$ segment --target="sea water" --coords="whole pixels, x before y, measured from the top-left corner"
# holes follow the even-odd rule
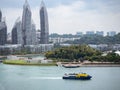
[[[0,90],[120,90],[120,67],[86,67],[72,68],[68,68],[53,66],[26,66],[8,65],[0,64]],[[80,80],[63,80],[62,77],[65,73],[78,73],[80,72],[84,72],[89,74],[93,77],[92,78],[91,80],[84,80],[86,81]]]

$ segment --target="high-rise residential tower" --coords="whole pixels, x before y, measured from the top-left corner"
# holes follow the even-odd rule
[[[41,35],[40,39],[40,43],[43,44],[48,44],[49,42],[49,31],[48,18],[47,10],[43,1],[41,2],[40,13],[39,11],[40,15],[40,27],[41,33],[40,37]]]
[[[5,21],[2,21],[2,13],[0,9],[0,45],[3,45],[7,43],[7,27]]]
[[[31,28],[32,28],[31,32],[32,36],[31,34],[32,38],[31,42],[33,46],[34,45],[37,44],[36,31],[36,27],[33,21],[32,20],[32,24]]]
[[[31,34],[32,36],[31,31],[31,12],[30,7],[27,1],[28,0],[26,0],[24,5],[23,8],[22,22],[22,29],[23,41],[23,45],[31,45],[32,44],[31,41],[32,37]]]
[[[2,20],[2,13],[0,9],[0,23]]]
[[[22,24],[20,20],[20,19],[19,17],[16,21],[14,26],[12,30],[12,44],[23,44],[22,31],[21,24]]]
[[[12,30],[12,43],[15,44],[22,44],[23,46],[26,45],[32,45],[36,44],[36,30],[35,26],[32,22],[31,17],[32,19],[32,16],[29,4],[28,4],[27,0],[25,0],[25,4],[23,6],[22,23],[19,17],[18,19],[17,19],[14,26]]]
[[[7,27],[5,22],[0,22],[0,45],[3,45],[7,43]]]

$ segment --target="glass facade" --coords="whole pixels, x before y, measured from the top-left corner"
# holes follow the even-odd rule
[[[43,44],[48,44],[49,42],[49,29],[48,20],[48,16],[46,8],[44,3],[42,0],[41,4],[40,13],[40,25],[41,33],[40,37],[41,35],[40,39],[40,43]]]
[[[23,45],[33,45],[33,44],[36,44],[31,41],[35,41],[35,40],[33,40],[36,35],[35,35],[36,34],[36,30],[34,30],[34,33],[33,33],[33,30],[32,30],[33,28],[32,27],[31,17],[32,17],[31,10],[30,10],[30,7],[28,3],[27,0],[26,1],[23,7],[23,16],[22,16],[22,35],[23,35]],[[34,29],[36,29],[34,28]]]

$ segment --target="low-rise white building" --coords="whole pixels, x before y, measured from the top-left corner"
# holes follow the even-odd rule
[[[114,52],[120,56],[120,51],[118,50]]]
[[[51,42],[55,44],[56,43],[62,43],[68,41],[73,41],[77,39],[81,39],[79,38],[65,38],[59,37],[55,38],[57,37],[53,38],[50,37],[49,40],[49,42]]]
[[[37,45],[25,45],[24,47],[24,50],[27,50],[31,52],[32,53],[40,53],[52,50],[54,48],[54,44],[39,44]],[[12,45],[1,45],[0,48],[0,52],[5,51],[9,53],[7,54],[11,54],[15,52],[16,51],[21,51],[23,48],[23,46],[20,44],[16,44]]]

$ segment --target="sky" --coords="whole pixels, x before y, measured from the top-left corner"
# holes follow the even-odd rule
[[[43,0],[46,6],[48,12],[49,28],[49,33],[68,34],[76,34],[76,32],[83,32],[85,33],[87,31],[104,31],[105,33],[109,31],[114,31],[119,32],[120,30],[120,0]],[[0,8],[3,14],[3,17],[5,17],[8,29],[8,32],[11,32],[17,18],[20,17],[22,18],[23,6],[25,0],[0,0]],[[41,0],[28,0],[28,2],[30,6],[32,14],[32,18],[34,22],[36,25],[36,29],[40,29],[39,11],[40,7]]]

